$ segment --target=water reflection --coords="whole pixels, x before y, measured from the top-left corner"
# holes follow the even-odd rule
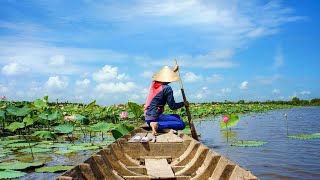
[[[226,140],[227,143],[233,142],[237,140],[238,136],[238,133],[236,131],[226,130],[220,130],[220,135],[222,139]]]
[[[226,130],[221,130],[217,118],[212,121],[202,121],[200,125],[195,123],[198,133],[202,134],[200,141],[218,153],[228,158],[235,163],[249,170],[261,179],[268,179],[272,180],[277,179],[319,179],[320,175],[319,151],[320,143],[320,139],[316,139],[304,140],[287,138],[287,133],[286,120],[282,114],[288,114],[288,127],[289,135],[302,134],[311,134],[320,132],[320,107],[309,107],[305,108],[291,109],[276,110],[261,114],[259,113],[255,114],[239,115],[240,119],[238,125],[228,132],[228,144],[226,143],[227,139],[227,134]],[[237,140],[260,140],[268,142],[264,145],[259,147],[242,147],[230,146],[229,143]]]

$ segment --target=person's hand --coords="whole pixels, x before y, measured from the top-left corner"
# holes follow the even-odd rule
[[[173,70],[175,72],[179,70],[179,67],[176,63]]]
[[[189,102],[188,101],[184,101],[184,105],[187,107],[189,107]]]

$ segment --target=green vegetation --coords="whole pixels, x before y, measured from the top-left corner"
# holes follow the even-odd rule
[[[249,140],[243,141],[244,140],[241,140],[237,141],[231,144],[231,146],[246,147],[254,147],[261,146],[267,143],[268,142],[260,141],[253,141]]]
[[[11,178],[22,176],[26,173],[14,171],[28,169],[35,166],[42,166],[43,164],[37,156],[43,152],[47,152],[58,155],[70,155],[81,151],[98,149],[111,143],[116,139],[130,132],[136,127],[145,123],[143,113],[143,106],[133,102],[129,102],[125,104],[109,106],[98,106],[95,100],[85,106],[85,104],[62,102],[49,102],[48,96],[33,102],[15,102],[4,100],[0,102],[0,158],[6,161],[0,164],[0,176]],[[228,117],[228,121],[220,122],[221,129],[226,129],[227,137],[232,138],[232,132],[227,129],[237,125],[239,120],[238,114],[264,112],[269,110],[295,108],[303,106],[320,106],[320,99],[313,99],[309,101],[294,98],[290,101],[245,102],[243,99],[237,102],[230,102],[190,103],[190,108],[193,119],[199,119],[207,117],[219,117],[223,116]],[[231,144],[237,146],[262,146],[265,142],[258,141],[239,141]],[[168,114],[173,113],[180,115],[187,122],[187,116],[184,108],[173,111],[166,107],[164,113]],[[62,170],[67,167],[56,166],[51,169],[43,168],[36,170],[43,172],[52,172]],[[28,160],[21,162],[13,155],[20,154],[30,157],[32,154],[32,161]],[[314,133],[312,137],[301,135],[288,137],[305,139],[320,137]],[[90,141],[92,137],[96,138],[94,142]],[[186,128],[183,132],[191,131]]]

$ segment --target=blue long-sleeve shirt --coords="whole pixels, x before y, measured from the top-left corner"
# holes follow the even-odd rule
[[[168,84],[156,82],[154,81],[151,86],[147,101],[145,105],[145,114],[146,120],[151,120],[155,119],[161,115],[164,111],[164,108],[165,104],[168,104],[169,108],[173,110],[178,109],[184,106],[184,102],[177,103],[175,102],[172,89]]]

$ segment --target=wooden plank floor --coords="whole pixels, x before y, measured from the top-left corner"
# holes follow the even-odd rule
[[[165,179],[174,178],[175,175],[174,174],[172,170],[170,165],[168,163],[166,159],[145,159],[145,164],[147,172],[147,174],[153,178],[160,179]]]

